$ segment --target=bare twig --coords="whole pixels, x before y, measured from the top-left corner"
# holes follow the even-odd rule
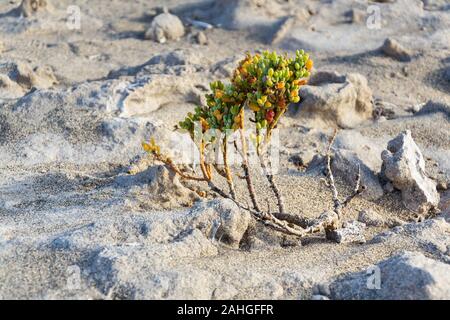
[[[267,180],[268,180],[270,188],[271,188],[277,200],[278,209],[280,214],[284,214],[285,213],[284,200],[278,187],[274,180],[274,175],[270,174],[267,168],[266,160],[264,158],[264,153],[260,155],[260,162],[262,169],[263,170]]]
[[[192,176],[187,174],[183,172],[173,163],[172,159],[165,157],[160,156],[162,155],[155,154],[154,156],[156,160],[157,160],[163,163],[170,169],[176,173],[181,177],[188,180],[201,181],[206,181],[208,180],[206,176],[200,177]]]
[[[344,209],[353,199],[364,191],[366,187],[361,185],[361,169],[359,163],[358,165],[358,171],[356,179],[355,187],[352,194],[350,195],[343,201],[342,206]]]
[[[334,211],[340,219],[342,211],[356,196],[360,194],[365,190],[365,186],[361,186],[361,169],[359,164],[358,166],[358,172],[356,177],[356,181],[354,189],[351,195],[350,195],[343,201],[340,200],[339,197],[331,167],[331,154],[332,146],[335,140],[337,134],[337,130],[335,130],[333,135],[329,143],[327,151],[327,165],[328,187],[331,189],[333,197]]]
[[[269,200],[267,198],[265,199],[267,206],[267,213],[270,214],[271,213],[271,209]]]
[[[338,216],[340,219],[341,215],[342,204],[339,198],[337,188],[336,190],[335,182],[332,170],[331,169],[331,154],[332,146],[336,137],[337,133],[337,130],[335,130],[333,135],[329,143],[327,151],[327,174],[329,181],[329,188],[331,189],[333,198],[334,211]]]

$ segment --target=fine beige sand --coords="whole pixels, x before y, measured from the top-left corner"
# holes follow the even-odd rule
[[[450,260],[450,82],[450,3],[446,1],[383,1],[241,0],[217,1],[207,0],[127,1],[47,0],[48,4],[25,17],[18,0],[0,2],[0,299],[285,299],[338,298],[361,299],[373,297],[361,293],[345,296],[332,285],[405,251],[423,254],[448,272]],[[285,199],[286,211],[294,216],[313,219],[333,207],[331,192],[325,183],[323,156],[335,128],[339,129],[334,152],[354,152],[374,182],[344,210],[344,221],[357,220],[361,211],[371,211],[381,223],[365,226],[365,243],[334,243],[321,233],[300,240],[266,228],[252,219],[238,246],[232,247],[209,237],[204,231],[213,221],[205,209],[216,196],[203,184],[178,180],[146,158],[140,143],[155,135],[167,153],[178,148],[169,141],[175,124],[204,99],[212,80],[226,80],[246,51],[255,52],[266,49],[293,54],[297,48],[306,50],[314,61],[313,76],[328,73],[328,83],[312,85],[323,100],[315,103],[307,113],[301,113],[306,104],[293,105],[278,127],[280,135],[280,172],[274,177]],[[433,213],[420,215],[407,209],[398,188],[388,189],[380,178],[382,150],[405,129],[410,131],[425,160],[426,174],[437,188],[440,202]],[[181,37],[160,43],[147,32],[156,16],[166,10],[180,19],[184,29]],[[334,174],[342,198],[350,194],[353,186],[349,181],[358,162],[350,162]],[[441,282],[436,295],[419,296],[420,286],[407,294],[399,288],[392,298],[450,298],[450,286]],[[256,193],[263,204],[267,197],[273,211],[277,206],[265,180],[254,167]],[[392,55],[380,49],[388,37],[402,46]],[[243,203],[248,202],[244,180],[236,178],[238,197]],[[363,93],[371,91],[363,100],[368,109],[363,112],[355,105],[355,96]],[[356,73],[368,80],[366,85],[356,84],[349,75]],[[80,12],[79,28],[70,21]],[[207,198],[198,197],[198,190],[208,191]],[[346,79],[332,82],[333,76]],[[333,89],[345,83],[345,89]],[[226,190],[222,180],[217,183]]]

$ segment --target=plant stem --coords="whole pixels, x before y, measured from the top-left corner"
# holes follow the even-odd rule
[[[236,200],[236,195],[234,185],[230,168],[228,162],[228,154],[227,149],[228,151],[227,141],[227,137],[226,134],[223,140],[223,156],[224,166],[226,177],[227,182],[230,190],[231,197]]]
[[[241,155],[242,157],[242,167],[244,171],[244,174],[250,198],[252,202],[253,207],[256,211],[260,211],[260,210],[255,193],[250,173],[248,162],[248,151],[244,133],[243,131],[244,125],[244,108],[242,108],[240,114],[240,127],[239,131],[240,135],[242,151]],[[236,143],[235,145],[236,149],[237,147]]]

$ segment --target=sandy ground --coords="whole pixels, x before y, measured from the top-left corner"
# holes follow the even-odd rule
[[[391,223],[384,226],[368,226],[365,232],[366,244],[338,244],[326,240],[322,234],[299,241],[265,229],[253,222],[238,248],[230,248],[197,233],[191,207],[198,198],[181,184],[176,188],[165,179],[160,186],[151,179],[152,169],[130,174],[129,167],[145,158],[140,142],[155,134],[166,142],[174,125],[201,100],[211,80],[227,78],[234,65],[246,52],[267,49],[291,53],[300,48],[306,49],[314,60],[315,72],[335,71],[341,74],[358,73],[366,78],[381,115],[364,119],[350,128],[340,128],[336,149],[346,149],[366,154],[377,175],[381,169],[381,152],[392,138],[408,128],[425,157],[427,173],[435,183],[450,184],[450,3],[446,1],[413,1],[397,0],[390,3],[339,0],[329,1],[209,1],[187,0],[151,1],[61,0],[27,18],[16,13],[20,1],[1,1],[0,6],[0,64],[13,63],[28,67],[28,79],[0,80],[0,298],[29,299],[235,299],[310,299],[318,285],[366,268],[405,250],[421,252],[437,261],[449,264],[450,230],[447,211],[420,223],[415,222],[416,215],[404,207],[398,189],[374,199],[364,195],[355,199],[345,212],[345,220],[356,220],[361,210],[372,210]],[[299,167],[294,156],[323,155],[336,123],[323,123],[316,118],[303,118],[292,112],[280,124],[280,173],[275,177],[285,198],[287,212],[312,219],[332,207],[331,193],[323,181],[323,166]],[[146,31],[164,6],[182,19],[186,32],[180,39],[161,43],[145,38]],[[398,61],[379,50],[386,38],[395,38],[409,51],[409,61]],[[80,28],[69,28],[67,22],[69,6],[81,9]],[[263,179],[256,173],[257,195],[271,194]],[[295,22],[273,43],[273,37],[290,15]],[[343,195],[348,195],[353,187],[338,175],[337,186]],[[380,10],[379,27],[374,29],[369,23],[372,11]],[[191,24],[192,19],[207,22],[213,28],[204,30]],[[450,201],[449,191],[439,190],[443,205]],[[411,234],[399,227],[406,224],[422,231]],[[207,37],[207,44],[199,44],[196,39],[200,31]],[[244,199],[244,182],[238,182],[239,198]],[[379,240],[385,232],[392,234],[384,240]],[[432,106],[419,112],[425,102]],[[139,87],[150,88],[142,95]],[[0,68],[0,75],[9,73]],[[200,184],[193,187],[207,189]]]

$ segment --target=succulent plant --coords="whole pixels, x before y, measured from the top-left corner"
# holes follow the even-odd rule
[[[256,219],[277,230],[300,237],[326,230],[327,237],[332,235],[334,230],[340,227],[342,209],[357,195],[363,190],[360,185],[360,173],[358,176],[353,194],[342,201],[338,197],[330,164],[332,139],[329,146],[327,157],[327,167],[330,187],[333,193],[334,210],[323,214],[306,227],[290,223],[278,216],[286,216],[281,194],[271,173],[266,170],[267,165],[264,159],[265,149],[259,148],[264,140],[264,147],[269,144],[272,131],[291,103],[300,102],[299,90],[307,81],[314,63],[303,50],[297,50],[294,58],[268,51],[252,55],[248,52],[245,58],[239,62],[228,84],[218,81],[210,83],[210,91],[206,96],[206,106],[197,106],[193,112],[189,112],[183,121],[179,122],[179,127],[187,131],[199,148],[202,177],[190,175],[178,168],[171,158],[162,154],[160,148],[153,139],[148,143],[143,142],[143,148],[157,160],[162,162],[180,176],[185,179],[207,182],[210,189],[225,198],[231,199],[241,208],[250,211]],[[256,144],[260,162],[270,186],[278,202],[278,215],[260,210],[253,186],[249,168],[247,144],[244,136],[245,110],[253,111],[256,135],[253,140]],[[227,139],[230,132],[239,131],[241,138],[240,150],[235,142],[234,146],[241,155],[243,171],[253,208],[243,205],[237,201],[232,172],[227,160]],[[223,168],[205,161],[209,149],[205,147],[214,140],[222,146]],[[227,182],[230,190],[229,194],[217,187],[212,179],[212,166]],[[216,140],[217,134],[204,134],[211,131],[225,133],[221,140]],[[202,133],[200,141],[196,141],[197,129]]]
[[[210,84],[211,93],[206,94],[206,106],[196,107],[194,113],[189,113],[184,120],[179,123],[180,128],[193,132],[195,122],[200,122],[203,131],[210,129],[217,129],[222,131],[243,129],[243,109],[246,107],[255,113],[256,128],[272,130],[291,102],[296,103],[300,101],[298,93],[301,85],[305,84],[313,65],[309,55],[302,50],[297,50],[295,58],[290,58],[286,55],[279,55],[275,52],[265,51],[261,54],[253,54],[247,53],[246,57],[239,64],[235,70],[229,84],[225,84],[220,81],[215,81]]]

